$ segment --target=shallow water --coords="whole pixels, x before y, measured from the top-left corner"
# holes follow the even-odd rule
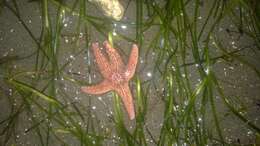
[[[124,35],[132,40],[136,40],[136,1],[120,0],[125,9],[125,13],[121,21],[115,21],[103,15],[101,10],[91,3],[87,3],[87,14],[98,18],[90,21],[85,18],[80,19],[76,14],[71,14],[65,8],[62,14],[61,31],[58,38],[59,42],[55,58],[59,67],[67,64],[60,72],[56,79],[52,73],[52,64],[43,59],[38,60],[38,66],[44,66],[39,71],[40,77],[35,70],[38,47],[36,41],[43,45],[41,33],[43,26],[42,22],[43,18],[42,11],[38,2],[30,2],[23,0],[16,2],[21,16],[20,22],[8,7],[3,7],[0,16],[0,53],[1,57],[0,72],[1,81],[0,98],[1,111],[0,118],[0,129],[2,133],[0,137],[0,145],[82,145],[82,141],[69,130],[78,128],[89,134],[107,137],[98,144],[94,139],[92,145],[122,145],[124,137],[117,131],[117,123],[112,119],[115,115],[113,92],[101,95],[90,95],[82,93],[80,89],[81,85],[98,83],[103,80],[90,49],[90,44],[97,41],[101,44],[110,32],[113,37],[113,42],[126,64],[131,48],[132,42],[119,36]],[[185,113],[184,107],[188,105],[191,97],[185,95],[194,90],[203,82],[198,70],[198,65],[195,61],[192,50],[192,36],[187,32],[186,42],[185,63],[183,62],[181,54],[183,50],[177,49],[174,59],[170,59],[170,64],[165,68],[172,50],[163,48],[170,43],[169,48],[174,49],[181,40],[176,40],[177,36],[169,35],[170,42],[166,41],[164,37],[167,33],[160,23],[159,17],[154,16],[154,25],[149,27],[143,34],[143,40],[140,49],[140,55],[135,77],[131,80],[130,85],[134,97],[136,110],[138,109],[136,76],[140,79],[142,87],[147,98],[147,111],[143,128],[147,145],[160,145],[152,139],[160,141],[161,130],[165,123],[166,119],[164,115],[168,94],[172,93],[177,103],[173,108],[174,113]],[[254,38],[239,32],[230,17],[226,16],[215,27],[211,37],[216,36],[221,44],[225,47],[227,52],[238,51],[237,55],[248,63],[241,62],[224,53],[215,46],[216,42],[211,39],[208,47],[210,56],[215,62],[211,64],[209,70],[213,72],[230,103],[235,106],[236,110],[256,126],[260,127],[259,115],[260,105],[260,78],[252,68],[259,71],[260,67],[259,63],[260,53]],[[224,140],[226,145],[258,144],[257,132],[233,114],[223,101],[215,88],[212,94]],[[214,123],[214,116],[208,99],[208,104],[202,105],[203,92],[200,92],[194,104],[198,114],[198,125],[205,124],[207,131],[206,141],[208,145],[221,145]],[[30,92],[13,85],[7,81],[12,77],[32,87],[47,95],[54,97],[62,104],[65,112],[36,95],[31,97]],[[202,2],[199,7],[200,11],[197,20],[197,29],[201,30],[211,8],[212,2]],[[48,11],[53,34],[55,28],[58,8],[56,4],[50,1]],[[122,103],[121,106],[124,125],[129,132],[133,134],[138,122],[129,120]],[[205,54],[204,49],[207,33],[203,33],[201,39],[197,41],[201,58]],[[187,16],[194,16],[195,2],[191,1],[186,7]],[[166,73],[170,72],[174,77],[173,87],[170,91],[167,85],[168,78]],[[186,88],[190,85],[190,90],[181,93],[181,87],[176,80],[178,75]],[[144,3],[143,22],[149,21],[151,17]],[[156,48],[149,47],[159,31],[162,33],[159,37]],[[204,32],[210,31],[210,27],[214,25],[216,18],[210,18]],[[201,118],[199,110],[204,105],[206,110],[206,119]],[[180,133],[179,142],[174,145],[191,145],[182,140],[184,135]],[[182,130],[174,119],[179,119],[175,116],[172,121],[177,126],[175,130]],[[35,38],[34,41],[23,25],[26,25]],[[178,25],[175,18],[171,23],[176,30]],[[74,1],[67,1],[66,6],[72,7]],[[157,5],[164,6],[164,2],[158,0]],[[8,6],[14,7],[13,2],[7,1]],[[244,27],[244,31],[248,33],[251,28]],[[239,13],[239,9],[235,7],[233,13]],[[75,11],[79,11],[79,5],[76,5]],[[97,29],[103,29],[105,36]],[[162,11],[160,15],[166,15],[166,11]],[[65,125],[58,121],[66,120]],[[246,11],[242,14],[250,16]],[[180,64],[176,67],[176,59]],[[161,62],[158,66],[158,57]],[[96,25],[90,22],[98,22]],[[83,28],[87,28],[87,34]],[[71,125],[80,126],[75,128]],[[206,68],[205,60],[203,66]],[[45,110],[50,111],[48,115]],[[77,22],[81,22],[80,27]],[[180,71],[180,75],[176,69]],[[44,110],[38,106],[42,106]],[[50,39],[53,40],[55,36]]]

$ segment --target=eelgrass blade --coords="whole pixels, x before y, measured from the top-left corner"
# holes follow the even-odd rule
[[[31,92],[36,95],[40,97],[46,101],[53,104],[58,104],[58,101],[52,97],[49,96],[43,93],[35,88],[28,85],[22,82],[12,79],[11,79],[7,82],[11,83],[11,84],[19,89],[24,90],[28,92]]]

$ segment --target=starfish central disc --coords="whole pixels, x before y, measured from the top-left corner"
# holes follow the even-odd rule
[[[117,84],[119,84],[123,82],[124,82],[124,78],[121,74],[117,73],[113,73],[111,77],[112,81]]]
[[[137,45],[133,45],[127,65],[125,66],[119,54],[116,49],[112,48],[106,40],[103,44],[107,54],[108,54],[109,59],[104,55],[102,53],[97,42],[92,44],[92,48],[94,55],[96,59],[96,62],[102,75],[105,79],[100,83],[96,85],[90,86],[85,86],[81,88],[83,92],[90,94],[103,94],[112,90],[116,92],[121,98],[123,102],[129,117],[131,120],[135,118],[135,114],[133,100],[131,92],[129,86],[129,81],[134,75],[138,60],[138,49]]]

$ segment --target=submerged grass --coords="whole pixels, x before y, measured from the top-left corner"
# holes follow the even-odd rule
[[[0,0],[0,15],[3,7],[14,15],[37,46],[34,52],[25,57],[15,56],[7,56],[0,58],[1,74],[6,86],[12,90],[12,95],[2,94],[10,103],[11,112],[5,118],[0,120],[1,128],[1,145],[21,145],[16,139],[20,115],[30,118],[30,125],[24,133],[36,133],[36,143],[43,146],[54,145],[138,145],[156,145],[160,146],[171,145],[233,145],[225,137],[223,121],[223,116],[217,106],[216,95],[220,96],[224,105],[235,116],[254,132],[259,142],[260,126],[239,111],[237,107],[230,102],[219,82],[217,75],[214,71],[214,66],[218,60],[235,60],[249,67],[260,77],[259,67],[239,55],[244,49],[233,50],[226,47],[219,39],[216,31],[225,19],[230,19],[240,34],[250,38],[255,42],[250,49],[259,49],[259,16],[257,12],[258,8],[250,3],[256,1],[232,0],[213,0],[208,12],[203,12],[203,1],[195,0],[191,1],[177,0],[167,0],[162,2],[143,0],[130,1],[126,4],[134,3],[136,7],[134,24],[124,20],[119,23],[135,27],[135,39],[120,33],[115,36],[113,24],[118,23],[107,18],[92,16],[88,8],[94,5],[86,0],[76,0],[69,3],[65,1],[49,0],[36,1],[41,11],[42,28],[39,40],[30,29],[24,20],[17,0],[8,1]],[[62,32],[64,28],[63,21],[67,15],[72,15],[77,18],[75,34],[75,43],[71,52],[76,57],[85,52],[88,77],[87,83],[93,82],[89,76],[91,72],[90,43],[94,41],[93,29],[116,46],[117,39],[137,44],[148,65],[154,62],[153,73],[156,77],[152,80],[156,80],[156,84],[152,81],[145,81],[138,72],[133,81],[136,88],[134,92],[136,112],[135,126],[130,130],[126,123],[122,110],[120,98],[114,93],[113,98],[113,105],[114,113],[110,120],[114,123],[112,128],[104,128],[95,112],[91,109],[92,97],[87,97],[89,101],[87,106],[73,99],[59,82],[65,80],[79,87],[84,83],[65,70],[73,60],[60,61]],[[164,112],[157,117],[162,117],[160,128],[157,133],[147,124],[149,112],[149,99],[157,90],[151,93],[152,87],[163,88],[160,95],[164,106]],[[15,62],[31,59],[34,57],[34,65],[30,71],[18,70],[10,68]],[[199,75],[200,82],[195,86],[188,74],[192,70]],[[148,43],[145,39],[146,33],[153,28],[157,28]],[[84,50],[77,49],[81,42],[81,32],[83,32]],[[206,20],[197,20],[202,12],[206,14]],[[157,57],[151,62],[150,57],[153,52]],[[219,56],[214,55],[215,49],[221,52]],[[50,9],[54,9],[55,15],[50,13]],[[0,89],[4,93],[4,86]],[[191,58],[192,62],[186,62]],[[17,104],[16,98],[20,98]]]

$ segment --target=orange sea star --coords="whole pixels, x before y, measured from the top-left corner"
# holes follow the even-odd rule
[[[96,62],[102,75],[105,79],[100,83],[96,85],[89,86],[85,86],[81,88],[83,92],[90,94],[102,94],[108,92],[112,90],[116,92],[121,98],[123,102],[129,117],[131,120],[135,118],[135,114],[133,100],[131,92],[129,86],[129,81],[133,76],[135,72],[136,67],[138,60],[138,49],[137,45],[133,44],[131,52],[128,63],[125,67],[121,57],[117,51],[117,50],[112,47],[111,46],[106,40],[103,44],[109,59],[106,58],[102,53],[97,42],[92,44],[92,48],[94,55],[96,59]]]

